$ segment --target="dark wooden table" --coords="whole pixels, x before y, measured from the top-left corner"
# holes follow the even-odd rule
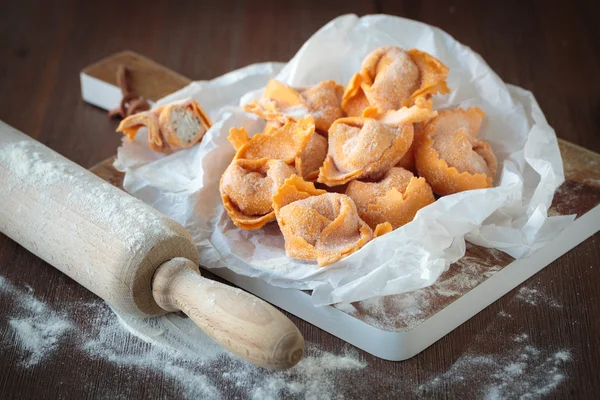
[[[111,2],[18,0],[0,3],[0,119],[23,131],[86,168],[114,154],[121,138],[113,132],[117,122],[108,119],[104,112],[81,101],[78,71],[87,65],[119,50],[132,49],[188,77],[206,80],[253,62],[288,60],[314,31],[341,13],[388,13],[418,20],[440,27],[479,53],[505,81],[532,90],[558,136],[600,153],[600,34],[594,2],[534,1],[481,2],[477,1],[430,2],[412,1],[273,1],[159,2],[141,1]],[[456,369],[455,362],[468,354],[498,354],[516,335],[525,334],[538,349],[550,353],[563,349],[570,351],[571,359],[563,365],[564,378],[548,393],[539,395],[555,398],[599,398],[600,389],[600,234],[595,235],[530,279],[523,286],[538,293],[535,307],[516,289],[410,361],[394,363],[383,361],[361,352],[369,366],[336,389],[347,397],[479,397],[482,393],[475,380],[446,379],[443,384],[419,386]],[[168,375],[91,358],[64,342],[53,356],[29,369],[20,366],[21,350],[9,326],[9,316],[16,305],[4,296],[0,308],[0,398],[134,398],[177,397],[182,395]],[[0,275],[20,289],[25,287],[55,310],[66,310],[70,318],[83,326],[93,323],[86,307],[100,302],[89,292],[0,233]],[[350,345],[292,316],[307,340],[337,354]],[[132,336],[127,345],[145,350],[144,345]],[[235,389],[223,386],[224,397],[239,395]],[[219,382],[217,370],[213,378]]]

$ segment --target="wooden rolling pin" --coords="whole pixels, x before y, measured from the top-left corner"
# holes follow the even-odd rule
[[[291,321],[271,305],[241,290],[201,277],[198,268],[198,254],[190,234],[180,225],[149,206],[107,183],[88,171],[0,121],[0,230],[29,250],[66,274],[120,310],[139,316],[155,316],[181,310],[218,343],[233,353],[259,366],[274,369],[284,369],[294,366],[303,356],[304,341],[302,335]]]

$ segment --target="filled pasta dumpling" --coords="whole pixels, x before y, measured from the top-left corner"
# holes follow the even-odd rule
[[[189,147],[200,141],[212,124],[196,100],[192,99],[186,100],[165,105],[156,110],[159,116],[159,123],[161,132],[167,143],[170,147],[179,148]]]
[[[310,115],[314,118],[317,131],[326,135],[329,127],[335,120],[344,116],[341,104],[344,89],[333,80],[323,81],[313,86],[296,89],[275,80],[270,80],[261,99],[248,104],[243,108],[247,111],[254,113],[270,121],[275,121],[281,124],[285,123],[289,118],[300,118]]]
[[[220,182],[220,192],[225,209],[236,226],[248,230],[258,229],[271,221],[275,220],[275,215],[272,206],[272,197],[286,180],[295,173],[294,168],[279,160],[271,160],[264,158],[258,160],[234,159],[223,175]]]
[[[284,237],[286,253],[289,257],[302,260],[317,261],[319,266],[326,266],[358,250],[374,237],[373,231],[359,216],[354,202],[347,195],[336,193],[328,193],[322,190],[316,189],[312,183],[307,183],[297,176],[291,176],[273,197],[273,205],[279,225]]]
[[[327,140],[316,132],[313,118],[309,116],[298,120],[289,120],[282,126],[267,125],[263,132],[250,137],[244,128],[232,128],[228,138],[236,150],[235,159],[245,159],[256,160],[264,158],[281,160],[295,167],[298,173],[306,180],[313,180],[317,178],[319,169],[322,164],[327,152]]]
[[[476,139],[485,114],[481,109],[474,107],[466,110],[460,109],[447,110],[442,112],[425,126],[423,133],[415,145],[415,162],[419,175],[423,177],[429,182],[435,193],[442,195],[446,195],[467,190],[491,187],[497,171],[497,160],[488,142]]]
[[[380,224],[387,222],[395,229],[411,221],[412,221],[418,210],[436,201],[431,188],[423,178],[415,177],[411,172],[401,168],[392,168],[380,182],[365,182],[356,180],[349,183],[346,193],[356,204],[359,215],[371,228],[375,229]]]
[[[147,111],[129,116],[121,121],[116,131],[121,132],[128,137],[129,141],[133,141],[139,130],[144,126],[148,131],[148,145],[153,151],[162,152],[168,152],[166,145],[160,132],[159,121],[158,117],[155,112]]]
[[[342,109],[350,116],[362,116],[365,109],[370,108],[376,109],[381,113],[399,109],[404,106],[410,106],[418,103],[422,104],[433,95],[438,93],[442,94],[450,92],[445,80],[449,70],[446,66],[433,56],[415,49],[406,51],[399,47],[391,46],[385,46],[376,49],[366,56],[361,67],[361,71],[352,77],[345,90],[342,102]]]
[[[148,138],[149,146],[152,150],[169,154],[175,150],[190,147],[199,142],[211,126],[210,120],[195,99],[188,99],[182,101],[164,105],[153,110],[132,115],[122,120],[116,131],[125,133],[132,141],[141,127],[146,127],[148,131]]]
[[[399,162],[411,146],[413,139],[413,124],[387,124],[371,118],[344,118],[336,121],[331,127],[329,133],[328,153],[319,173],[318,181],[329,186],[341,185],[356,179],[378,179],[384,176],[386,172]]]

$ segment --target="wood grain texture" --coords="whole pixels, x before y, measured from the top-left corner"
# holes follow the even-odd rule
[[[154,300],[164,309],[173,312],[182,311],[218,343],[233,353],[261,367],[278,370],[290,368],[299,362],[304,353],[304,339],[294,324],[272,305],[238,288],[208,279],[201,276],[195,263],[185,258],[175,258],[164,263],[157,269],[153,281]]]
[[[289,319],[269,304],[244,291],[202,277],[198,271],[198,252],[190,234],[180,225],[151,207],[134,198],[27,136],[0,122],[0,149],[9,149],[15,156],[16,162],[4,154],[0,160],[0,186],[4,189],[0,194],[0,230],[27,249],[52,265],[121,311],[137,317],[155,316],[182,311],[220,344],[235,354],[262,367],[280,370],[290,368],[302,358],[304,343],[302,336]],[[46,180],[40,178],[39,172],[45,173]]]
[[[155,101],[184,87],[189,84],[191,80],[170,70],[143,56],[131,51],[123,51],[99,61],[83,69],[82,72],[86,74],[118,87],[117,78],[117,73],[119,65],[125,65],[130,69],[131,83],[131,90],[142,97]],[[139,78],[143,75],[143,79]]]
[[[15,162],[0,161],[0,186],[4,189],[0,195],[0,230],[29,250],[119,309],[137,316],[162,315],[166,312],[155,303],[152,292],[152,280],[156,270],[161,264],[175,257],[186,257],[193,262],[198,263],[198,253],[190,234],[179,224],[138,200],[126,195],[120,190],[25,135],[0,122],[0,145],[18,154]],[[45,174],[46,180],[40,178],[40,172]]]
[[[0,118],[87,168],[113,155],[121,136],[114,133],[116,122],[81,100],[78,73],[83,67],[123,49],[131,49],[193,79],[209,79],[253,62],[288,60],[313,32],[335,16],[350,12],[361,14],[382,12],[420,20],[440,27],[481,54],[504,81],[532,90],[558,136],[600,153],[600,74],[600,37],[595,17],[598,11],[594,2],[510,1],[493,3],[462,0],[450,3],[403,1],[261,1],[179,2],[176,8],[168,2],[104,2],[26,0],[0,3]],[[407,362],[390,363],[362,353],[369,366],[357,377],[338,386],[347,398],[385,398],[394,396],[440,398],[478,398],[478,382],[470,381],[468,385],[447,385],[414,393],[402,391],[406,382],[416,387],[445,372],[464,354],[501,353],[507,337],[525,332],[540,349],[570,349],[574,359],[566,368],[567,378],[548,396],[552,398],[597,398],[600,388],[596,372],[600,365],[600,265],[600,237],[598,233],[527,281],[522,287],[534,288],[563,307],[554,307],[547,301],[533,306],[519,299],[519,287],[422,353]],[[172,398],[182,395],[167,375],[131,366],[119,366],[100,359],[92,359],[64,344],[47,362],[30,369],[19,368],[20,351],[8,323],[8,308],[2,307],[0,321],[0,398],[61,398]],[[95,300],[93,295],[4,236],[0,238],[0,275],[22,287],[29,283],[35,294],[55,309]],[[308,343],[318,343],[322,348],[339,354],[349,345],[292,316]],[[91,331],[96,322],[86,307],[75,307],[69,316]],[[133,337],[123,347],[142,354],[149,347]],[[223,397],[235,397],[237,390],[223,385]]]

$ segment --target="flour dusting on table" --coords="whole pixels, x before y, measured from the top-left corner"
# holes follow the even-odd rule
[[[9,317],[8,323],[24,353],[24,358],[19,362],[26,367],[30,367],[39,363],[43,358],[57,350],[59,343],[65,334],[75,328],[74,324],[69,321],[68,317],[55,312],[31,294],[18,289],[0,276],[0,298],[5,305],[9,298],[13,302],[13,309],[19,313]]]
[[[453,391],[475,398],[483,398],[487,400],[508,399],[539,399],[553,392],[568,377],[567,373],[573,358],[572,351],[568,349],[557,349],[539,348],[530,334],[525,332],[515,333],[506,332],[501,326],[508,319],[512,319],[512,315],[504,311],[499,311],[496,319],[491,322],[484,331],[476,335],[463,355],[458,357],[445,372],[430,377],[427,382],[419,386],[415,391],[420,395],[439,391],[442,387],[452,387]],[[509,303],[517,307],[523,302],[533,306],[539,305],[547,307],[550,311],[561,312],[561,307],[557,301],[538,289],[526,286],[519,289]]]
[[[491,400],[516,398],[527,399],[539,398],[552,392],[566,377],[566,365],[571,359],[571,353],[567,350],[551,352],[539,349],[525,340],[514,340],[519,344],[510,346],[499,354],[468,354],[461,356],[444,374],[432,378],[418,388],[418,393],[430,393],[445,385],[462,386],[466,389],[476,386],[478,393],[474,393],[477,397]]]
[[[427,395],[451,388],[453,393],[466,393],[474,397],[490,399],[513,398],[539,398],[551,393],[566,379],[573,357],[572,350],[540,348],[527,332],[503,333],[498,325],[507,319],[499,315],[483,333],[478,334],[463,354],[457,356],[445,371],[432,371],[430,366],[423,365],[417,374],[428,378],[424,384],[415,384],[411,378],[396,374],[382,375],[373,365],[370,369],[364,355],[348,346],[334,354],[323,350],[317,344],[307,343],[305,356],[298,365],[289,370],[277,372],[261,369],[229,354],[180,313],[156,318],[135,318],[111,309],[101,301],[70,304],[65,314],[60,314],[35,297],[28,288],[18,288],[0,276],[0,300],[7,305],[7,321],[0,320],[0,348],[12,345],[19,346],[24,355],[21,367],[29,368],[47,361],[52,363],[61,350],[85,353],[90,359],[113,363],[121,371],[131,369],[139,380],[161,375],[167,383],[160,394],[167,397],[217,399],[227,396],[252,399],[300,398],[323,399],[343,398],[344,393],[364,394],[372,391],[374,381],[388,388],[388,396]],[[126,387],[102,387],[99,395],[105,398],[127,398],[135,395]],[[66,314],[85,315],[77,327]],[[482,351],[489,342],[497,353]],[[15,336],[2,335],[3,328]],[[562,311],[550,305],[549,310]],[[515,296],[514,302],[522,301]]]
[[[211,399],[221,398],[224,390],[229,389],[239,392],[241,398],[255,398],[264,399],[284,397],[290,395],[316,399],[337,398],[339,376],[351,377],[356,374],[355,384],[360,384],[359,375],[367,365],[356,350],[347,349],[339,355],[324,351],[314,344],[307,342],[305,356],[295,368],[283,372],[268,371],[250,364],[230,354],[218,345],[187,318],[175,313],[155,318],[135,318],[111,309],[101,301],[76,304],[71,312],[85,311],[87,325],[72,329],[76,326],[65,316],[58,314],[25,290],[17,288],[0,276],[0,297],[12,297],[16,302],[12,309],[16,315],[9,318],[19,321],[33,321],[34,330],[18,328],[18,343],[28,343],[22,347],[27,356],[22,366],[27,369],[38,363],[51,360],[56,349],[62,343],[77,351],[83,352],[93,359],[103,360],[123,367],[138,368],[162,375],[178,389],[177,397]],[[103,388],[108,399],[128,394],[111,392],[112,388]],[[223,371],[215,382],[214,371]],[[11,343],[1,343],[5,346]]]
[[[563,306],[554,299],[550,298],[538,289],[531,287],[525,286],[518,289],[517,299],[530,305],[535,306],[539,304],[547,304],[553,307],[559,308]]]
[[[337,390],[336,379],[340,374],[356,373],[368,366],[354,350],[347,350],[341,354],[335,354],[323,351],[315,344],[307,343],[304,357],[297,366],[290,370],[275,372],[256,367],[231,355],[215,343],[206,335],[189,319],[176,314],[171,314],[163,317],[146,319],[132,317],[113,310],[117,315],[120,323],[113,323],[106,336],[125,341],[123,327],[143,340],[154,345],[139,357],[113,353],[119,346],[118,342],[105,348],[107,341],[102,338],[86,345],[89,354],[102,356],[108,351],[111,355],[111,361],[121,364],[137,365],[142,360],[141,366],[156,367],[170,378],[179,383],[185,390],[186,396],[216,397],[223,385],[234,387],[242,393],[244,398],[262,399],[277,398],[288,395],[300,395],[306,398],[335,398]],[[216,370],[222,371],[220,382],[211,382],[210,375]]]

